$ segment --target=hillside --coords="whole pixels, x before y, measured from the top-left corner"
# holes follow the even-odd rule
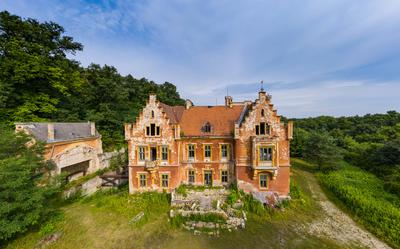
[[[46,234],[60,232],[61,236],[58,241],[46,248],[206,248],[250,248],[254,247],[263,248],[390,248],[354,223],[348,216],[338,209],[329,201],[318,185],[314,175],[295,166],[292,179],[294,183],[291,191],[298,193],[297,197],[282,211],[269,212],[264,215],[249,214],[249,218],[245,229],[229,232],[224,232],[218,237],[210,237],[206,235],[196,236],[189,232],[171,225],[168,221],[169,204],[167,196],[160,194],[128,195],[126,189],[110,192],[100,193],[92,197],[80,199],[60,207],[58,215],[41,229],[22,236],[9,244],[6,248],[31,248],[38,244]],[[145,218],[137,224],[132,224],[131,219],[141,211],[145,211]]]

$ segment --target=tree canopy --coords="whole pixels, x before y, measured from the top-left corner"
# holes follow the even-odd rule
[[[26,231],[29,226],[37,224],[46,212],[45,200],[53,194],[55,189],[50,186],[52,185],[44,184],[45,180],[42,173],[50,167],[44,160],[42,156],[44,147],[41,143],[30,144],[30,146],[25,146],[32,139],[24,133],[15,133],[14,131],[3,126],[0,126],[0,240],[6,240],[18,233]]]
[[[71,121],[94,121],[103,137],[103,143],[106,150],[111,150],[124,144],[123,135],[123,122],[133,122],[145,104],[150,92],[157,93],[159,101],[172,105],[183,105],[184,101],[180,97],[175,86],[168,82],[157,84],[144,78],[136,80],[132,75],[122,76],[114,66],[92,64],[85,68],[76,61],[67,57],[68,54],[73,55],[83,49],[83,45],[77,42],[71,37],[64,35],[64,28],[54,22],[47,22],[41,23],[31,18],[24,20],[3,10],[0,14],[0,122],[6,123],[10,126],[16,121],[26,122],[31,121],[57,121],[62,122]]]

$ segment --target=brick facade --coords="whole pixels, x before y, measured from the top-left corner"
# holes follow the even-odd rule
[[[292,123],[282,124],[271,102],[271,97],[261,90],[258,97],[255,101],[233,102],[231,97],[227,96],[225,106],[193,106],[192,102],[186,101],[186,106],[168,106],[156,100],[156,95],[150,95],[146,105],[134,124],[125,124],[125,137],[128,143],[129,163],[129,186],[130,192],[150,190],[170,190],[177,187],[181,184],[208,185],[216,186],[234,184],[247,192],[274,192],[281,196],[287,196],[289,192],[290,168],[289,141],[292,137]]]

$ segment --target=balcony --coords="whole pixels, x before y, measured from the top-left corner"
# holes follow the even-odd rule
[[[152,171],[157,169],[159,165],[159,162],[157,161],[145,161],[145,169],[149,171]]]
[[[256,163],[258,164],[256,165],[252,164],[252,168],[258,170],[273,170],[277,169],[277,167],[273,165],[273,161],[260,161]]]

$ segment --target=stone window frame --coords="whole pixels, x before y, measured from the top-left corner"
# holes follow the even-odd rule
[[[165,189],[170,187],[170,181],[171,177],[170,176],[170,172],[160,172],[159,175],[159,180],[160,178],[159,185],[160,183],[160,188],[165,188]],[[167,182],[167,186],[164,186],[164,180],[168,181]],[[164,179],[164,176],[167,176],[167,179]]]
[[[212,159],[212,145],[214,144],[210,143],[204,143],[203,146],[203,157],[205,161],[211,161]],[[210,147],[209,151],[209,155],[207,158],[206,153],[206,147],[210,146],[208,147]]]
[[[160,126],[161,125],[157,125],[157,124],[153,122],[149,124],[150,125],[145,126],[145,132],[144,132],[146,137],[161,137],[161,132],[162,134]],[[151,126],[154,125],[154,135],[151,135]]]
[[[162,145],[161,148],[161,161],[166,162],[169,160],[169,146],[167,145]],[[166,159],[164,159],[164,155],[166,155]],[[166,149],[166,151],[163,150]]]
[[[195,184],[196,182],[196,170],[194,169],[188,169],[188,175],[187,175],[188,177],[187,182],[188,180],[188,184]],[[193,172],[193,182],[190,181],[190,172]]]
[[[221,143],[219,144],[220,150],[219,149],[220,157],[221,161],[229,161],[231,156],[230,153],[231,155],[230,147],[230,143]],[[222,154],[222,146],[226,146],[226,150],[227,156],[225,157],[222,156],[223,152]]]
[[[274,146],[268,145],[262,145],[258,146],[258,161],[261,162],[273,162],[274,160]],[[266,149],[270,150],[270,160],[262,160],[260,151],[262,150],[260,149]]]
[[[268,174],[266,173],[262,173],[260,174],[259,175],[259,188],[262,189],[268,189]],[[265,179],[262,179],[262,177],[265,177]],[[263,183],[265,183],[265,187],[264,185]]]
[[[196,162],[196,144],[194,143],[188,143],[187,146],[187,157],[188,161],[194,162],[195,160]],[[193,157],[190,157],[190,151],[191,153],[190,147],[193,146]]]
[[[144,172],[137,172],[138,186],[138,188],[147,188],[148,184],[148,173]],[[144,180],[144,184],[145,183],[143,187],[142,185],[142,181]],[[142,176],[144,176],[144,179],[143,178],[142,180]]]
[[[260,122],[254,125],[254,131],[256,135],[256,136],[260,136],[271,135],[272,133],[272,125],[270,123],[266,122]],[[264,134],[261,134],[261,124],[264,123]]]
[[[137,146],[137,151],[138,159],[137,157],[138,162],[144,162],[146,159],[146,152],[147,146],[146,146],[141,145]],[[141,154],[140,149],[143,148],[143,160],[141,160]]]
[[[229,181],[229,171],[227,170],[220,170],[220,180],[222,184],[227,184]],[[223,181],[224,177],[226,177],[226,181]],[[223,174],[223,172],[226,172],[226,175]]]

